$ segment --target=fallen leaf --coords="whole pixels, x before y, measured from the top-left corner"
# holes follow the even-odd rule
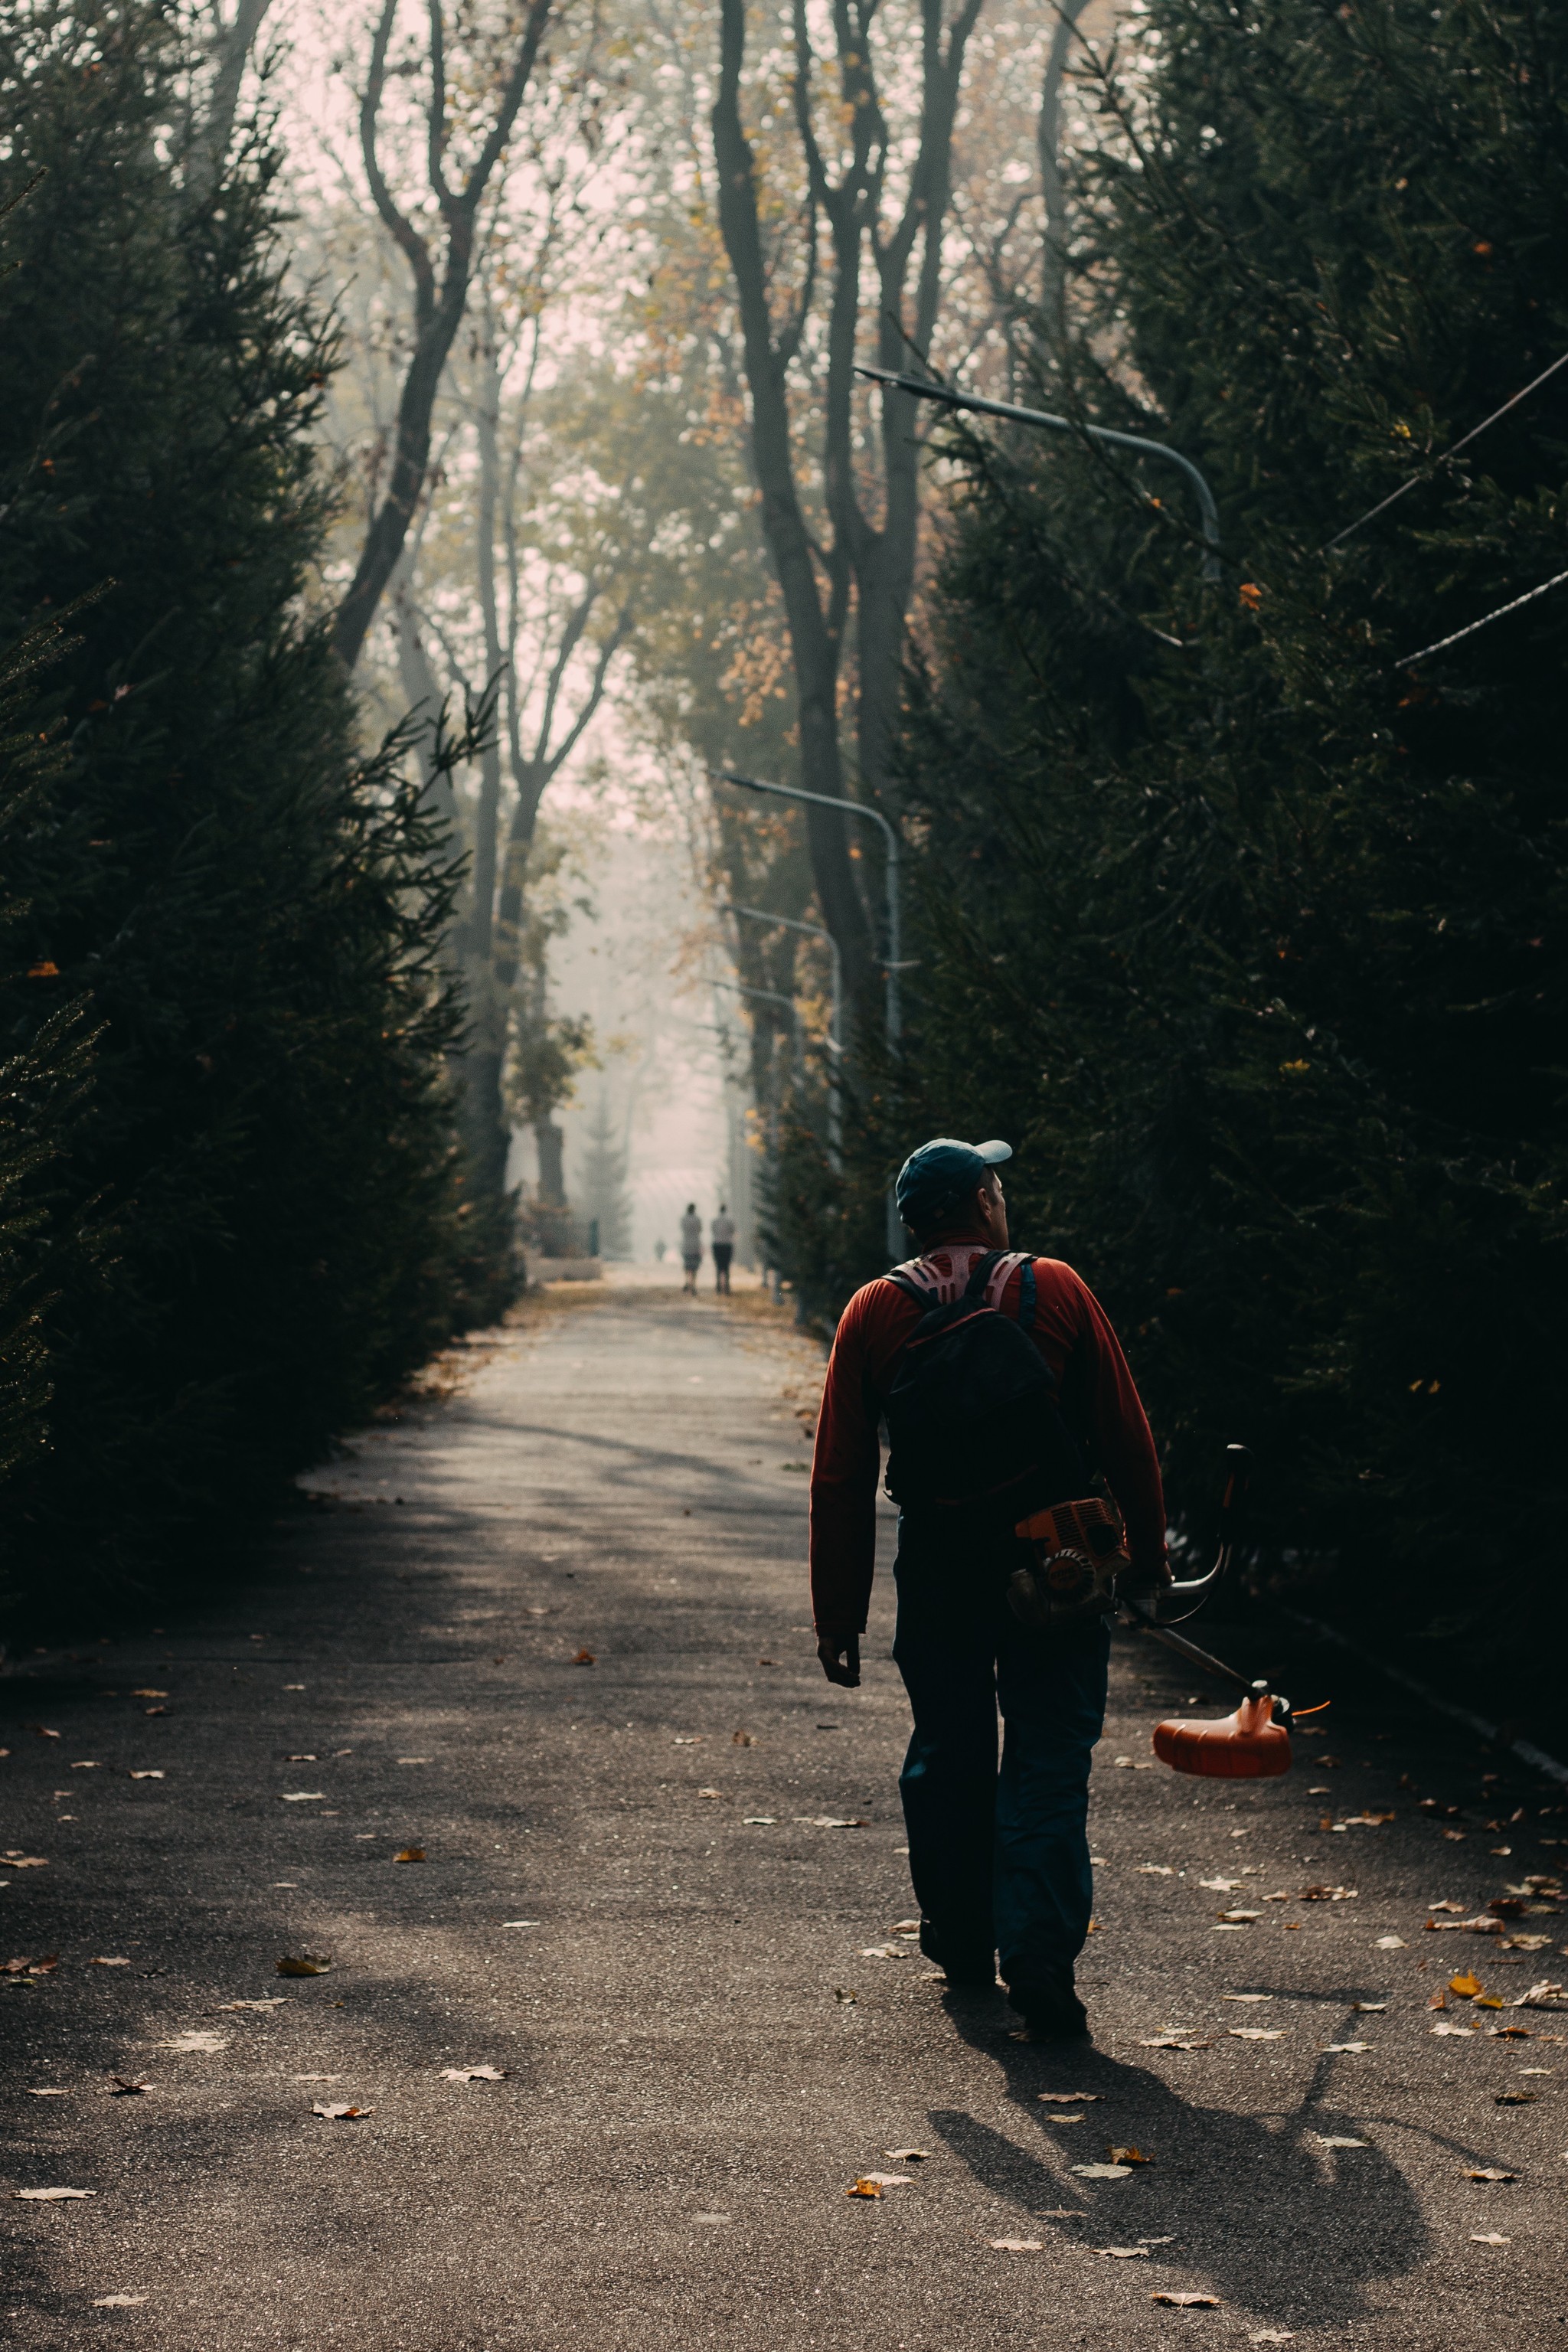
[[[1113,2165],[1144,2166],[1152,2164],[1154,2159],[1134,2147],[1108,2146],[1107,2153],[1109,2161]]]
[[[277,1973],[286,1978],[302,1978],[314,1977],[329,1971],[332,1966],[331,1960],[324,1957],[301,1954],[297,1956],[279,1957],[276,1964]]]
[[[1517,2181],[1520,2177],[1517,2173],[1495,2168],[1467,2168],[1465,2175],[1466,2179],[1483,2183],[1505,2183]]]
[[[144,1780],[165,1778],[164,1770],[157,1769],[131,1769],[127,1775],[133,1780]]]
[[[836,1987],[834,1990],[836,2000],[846,2005],[855,2005],[858,2000],[858,1994],[855,1990]]]
[[[28,2089],[27,2095],[43,2097],[68,2096],[72,2095],[65,2088],[39,2087]]]
[[[1388,2006],[1387,2002],[1371,2002],[1357,2000],[1350,2004],[1352,2013],[1385,2013]]]
[[[1388,1935],[1376,1939],[1374,1948],[1381,1950],[1392,1950],[1406,1948],[1405,1939],[1394,1935]]]
[[[324,1791],[295,1791],[281,1793],[280,1801],[289,1802],[309,1801],[320,1801],[324,1798]]]
[[[500,1923],[504,1928],[514,1929],[531,1928],[539,1927],[542,1923],[534,1920],[518,1919]]]
[[[777,1825],[777,1817],[761,1816],[751,1816],[742,1818],[742,1825],[750,1825],[767,1826]]]
[[[1131,2170],[1123,2166],[1111,2163],[1099,2164],[1076,2164],[1069,2168],[1078,2177],[1091,2179],[1108,2179],[1123,2180],[1132,2178]]]
[[[1241,1880],[1215,1877],[1199,1880],[1199,1885],[1205,1889],[1228,1894],[1237,1890],[1243,1884]]]
[[[1294,2331],[1269,2328],[1250,2333],[1247,2341],[1253,2344],[1281,2344],[1295,2340]]]
[[[876,2187],[883,2189],[897,2185],[912,2185],[912,2176],[901,2173],[889,2174],[879,2172],[870,2172],[862,2177],[865,2181]]]
[[[1177,2307],[1221,2307],[1222,2298],[1203,2293],[1156,2291],[1150,2299],[1157,2304]]]
[[[1468,1972],[1456,1975],[1448,1981],[1447,1991],[1460,1998],[1469,2000],[1481,1994],[1483,1988],[1481,1979]]]
[[[150,2298],[145,2294],[121,2293],[93,2299],[92,2307],[110,2308],[130,2307],[145,2305]]]
[[[1160,1865],[1145,1863],[1137,1866],[1138,1874],[1174,1875],[1173,1866]]]
[[[168,1691],[152,1687],[142,1687],[132,1690],[132,1696],[142,1698],[164,1698],[170,1696]]]
[[[907,2147],[903,2148],[889,2149],[884,2152],[890,2160],[899,2163],[920,2162],[929,2160],[929,2152],[920,2148]]]
[[[866,1818],[816,1817],[795,1817],[804,1825],[816,1826],[827,1829],[852,1829],[870,1825]]]
[[[108,2095],[115,2097],[140,2095],[153,2087],[150,2083],[112,2074],[108,2085]]]
[[[575,1653],[572,1661],[575,1665],[591,1666],[596,1663],[595,1654],[584,1647]]]
[[[1465,1831],[1449,1828],[1445,1828],[1442,1832],[1445,1839],[1450,1842],[1463,1842],[1467,1834]]]
[[[1250,1923],[1258,1919],[1262,1915],[1258,1911],[1234,1909],[1218,1915],[1221,1924],[1235,1925]]]
[[[689,1746],[703,1744],[704,1735],[678,1736],[673,1737],[672,1744],[676,1746]]]
[[[1027,2253],[1043,2251],[1042,2242],[1011,2238],[1000,2238],[987,2242],[992,2249],[1015,2253]]]
[[[68,1769],[104,1769],[100,1761],[89,1759],[83,1759],[73,1763]]]
[[[1110,2246],[1090,2248],[1091,2252],[1100,2256],[1120,2259],[1150,2258],[1150,2249],[1142,2244],[1134,2246]]]
[[[718,1789],[705,1787],[698,1790],[696,1793],[700,1799],[719,1799],[721,1793]]]
[[[108,1968],[124,1968],[132,1965],[128,1958],[114,1956],[93,1956],[89,1964]]]
[[[1329,2148],[1344,2149],[1365,2149],[1370,2144],[1363,2139],[1348,2136],[1314,2135],[1317,2145]]]
[[[1496,2232],[1484,2233],[1471,2232],[1468,2242],[1494,2246],[1504,2246],[1511,2243],[1511,2239]]]
[[[1269,2001],[1275,1997],[1269,1994],[1251,1992],[1247,1993],[1232,1993],[1222,1996],[1222,2000],[1228,2002],[1237,2003],[1255,2004]]]
[[[754,1744],[752,1735],[742,1729],[737,1729],[731,1736],[731,1744],[742,1748],[749,1747]]]
[[[1153,2049],[1172,2049],[1188,2052],[1213,2047],[1212,2040],[1199,2039],[1189,2039],[1176,2033],[1166,2033],[1141,2040],[1139,2046]]]
[[[865,2177],[857,2179],[846,2192],[847,2197],[853,2199],[862,2199],[879,2200],[882,2198],[883,2190],[879,2180]]]
[[[49,1975],[55,1972],[58,1965],[58,1956],[49,1956],[35,1960],[25,1957],[11,1959],[0,1966],[0,1974],[18,1978],[26,1977],[30,1978]]]
[[[1338,2054],[1363,2053],[1370,2050],[1373,2045],[1362,2041],[1355,2041],[1331,2045],[1324,2045],[1325,2054]]]
[[[1227,2029],[1228,2038],[1237,2038],[1252,2041],[1272,2041],[1284,2038],[1284,2030],[1245,2027]]]
[[[1396,1816],[1393,1811],[1375,1813],[1368,1812],[1346,1817],[1347,1824],[1373,1826],[1382,1825],[1394,1820]]]
[[[229,2047],[229,2037],[207,2030],[189,2030],[160,2041],[156,2046],[174,2052],[189,2054],[216,2053]]]
[[[47,1858],[24,1855],[7,1855],[1,1866],[8,1870],[49,1866]]]
[[[62,1736],[58,1731],[46,1727],[39,1722],[25,1727],[38,1736],[47,1739],[59,1739]]]
[[[1083,2105],[1100,2102],[1105,2095],[1092,2094],[1069,2094],[1065,2092],[1043,2091],[1037,2094],[1037,2098],[1041,2102],[1057,2105]]]
[[[1466,1907],[1461,1904],[1449,1898],[1431,1903],[1426,1906],[1431,1912],[1461,1915]]]
[[[426,1851],[422,1846],[409,1845],[400,1850],[393,1858],[395,1863],[402,1864],[423,1863],[426,1858]]]
[[[1466,2038],[1472,2037],[1478,2033],[1479,2029],[1446,2021],[1433,2025],[1430,2030],[1433,2035],[1440,2037]]]
[[[285,1996],[273,1996],[255,1999],[241,1999],[217,2005],[213,2013],[248,2012],[268,2012],[279,2006],[285,2005]]]
[[[326,2103],[317,2102],[312,2105],[312,2114],[324,2119],[340,2120],[358,2119],[374,2112],[372,2109],[347,2103]]]
[[[896,1944],[886,1944],[877,1947],[860,1948],[858,1956],[883,1959],[907,1957],[907,1947]]]
[[[66,2187],[51,2187],[47,2188],[26,2189],[13,2192],[14,2197],[26,2201],[58,2201],[80,2200],[95,2196],[98,2192]]]
[[[508,2070],[499,2069],[492,2065],[486,2064],[474,2066],[442,2069],[442,2079],[465,2083],[475,2081],[498,2082],[506,2079]]]
[[[314,1752],[296,1752],[286,1756],[283,1760],[293,1761],[311,1761],[320,1760],[318,1754]]]

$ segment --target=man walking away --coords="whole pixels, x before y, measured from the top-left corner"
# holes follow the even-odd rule
[[[923,1461],[900,1466],[896,1449],[889,1483],[905,1499],[898,1528],[896,1656],[915,1718],[900,1783],[923,1950],[955,1986],[994,1986],[996,1965],[1034,2040],[1088,2032],[1073,1978],[1092,1908],[1086,1808],[1091,1749],[1102,1732],[1110,1632],[1104,1616],[1047,1629],[1023,1622],[1007,1603],[1008,1576],[1031,1557],[1012,1528],[1037,1503],[1005,1495],[986,1511],[933,1500],[932,1469]],[[1007,1144],[937,1139],[913,1152],[898,1177],[897,1203],[919,1255],[857,1292],[839,1323],[826,1377],[811,1480],[811,1577],[818,1654],[830,1682],[856,1687],[874,1565],[879,1426],[912,1333],[931,1310],[971,1298],[1022,1326],[1051,1379],[1056,1402],[1022,1350],[1023,1377],[1040,1390],[1041,1463],[1054,1444],[1079,1498],[1092,1491],[1088,1465],[1102,1475],[1121,1514],[1132,1581],[1169,1580],[1162,1481],[1147,1420],[1116,1335],[1087,1285],[1064,1262],[1011,1252],[998,1165],[1013,1156]],[[963,1465],[942,1464],[950,1488],[963,1493]],[[997,1703],[1005,1727],[998,1771]]]
[[[712,1256],[714,1264],[716,1295],[731,1295],[731,1272],[736,1232],[735,1221],[729,1214],[726,1204],[721,1203],[719,1213],[710,1222],[710,1232]]]
[[[702,1222],[696,1211],[695,1202],[689,1202],[680,1223],[682,1259],[685,1275],[684,1292],[694,1297],[697,1291],[697,1280],[702,1255]]]

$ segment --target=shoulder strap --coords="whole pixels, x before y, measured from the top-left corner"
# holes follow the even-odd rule
[[[1024,1329],[1032,1331],[1035,1326],[1037,1299],[1037,1286],[1033,1256],[1025,1256],[1021,1263],[1017,1319]]]
[[[992,1275],[1006,1253],[1000,1251],[988,1251],[977,1259],[971,1271],[963,1295],[966,1301],[983,1297]]]
[[[885,1273],[880,1278],[889,1282],[912,1301],[922,1307],[928,1307],[933,1303],[931,1295],[917,1282],[903,1272],[901,1268],[893,1268]]]

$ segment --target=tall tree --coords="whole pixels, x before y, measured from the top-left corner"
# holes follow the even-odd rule
[[[374,31],[359,116],[363,164],[376,211],[407,264],[412,284],[411,346],[399,396],[384,492],[370,519],[353,579],[338,610],[331,636],[335,652],[348,669],[358,662],[372,619],[395,568],[426,479],[433,415],[441,378],[466,309],[474,266],[479,214],[512,134],[552,16],[565,0],[527,0],[521,27],[480,47],[476,69],[488,101],[482,110],[449,93],[444,0],[427,0],[423,143],[427,195],[440,225],[429,240],[411,208],[399,201],[384,170],[381,147],[382,120],[401,0],[384,0]],[[465,170],[454,162],[454,131],[468,130],[471,155]]]
[[[781,226],[790,187],[763,184],[743,111],[748,0],[721,0],[719,82],[711,116],[720,222],[733,277],[751,400],[751,438],[767,547],[784,599],[795,669],[802,781],[810,791],[847,798],[839,707],[848,631],[853,618],[856,769],[860,791],[874,798],[884,789],[919,530],[919,457],[914,400],[895,391],[883,392],[878,460],[869,468],[856,449],[854,370],[868,297],[874,302],[879,363],[898,369],[930,351],[939,323],[954,126],[967,50],[983,0],[962,0],[949,24],[942,0],[918,0],[919,120],[896,129],[887,111],[879,57],[898,42],[879,0],[835,0],[830,91],[821,88],[811,20],[804,0],[792,0],[789,21],[791,104],[798,147],[792,173],[802,184],[794,238]],[[813,870],[824,920],[838,943],[852,996],[868,1005],[878,957],[855,872],[861,850],[844,814],[815,804],[806,811]],[[813,377],[819,402],[820,527],[802,488],[799,421],[792,412],[792,376]],[[829,247],[825,317],[816,315],[822,236]]]

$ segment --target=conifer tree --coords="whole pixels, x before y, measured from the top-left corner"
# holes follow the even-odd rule
[[[950,436],[963,472],[929,664],[913,687],[904,791],[927,856],[900,1148],[921,1131],[1008,1133],[1016,1232],[1081,1265],[1121,1318],[1169,1455],[1173,1504],[1198,1526],[1218,1444],[1248,1437],[1263,1454],[1262,1522],[1274,1553],[1334,1569],[1360,1604],[1500,1643],[1499,1591],[1562,1612],[1550,1535],[1558,1517],[1567,1150],[1559,1063],[1564,972],[1561,683],[1568,587],[1436,653],[1423,651],[1563,572],[1568,367],[1458,450],[1455,446],[1568,351],[1568,18],[1536,1],[1150,0],[1137,40],[1100,88],[1103,142],[1079,176],[1070,262],[1081,332],[1049,404],[1173,444],[1204,468],[1221,502],[1226,576],[1205,587],[1194,515],[1163,467],[1013,432]]]
[[[348,686],[306,604],[329,508],[311,432],[333,352],[323,321],[285,285],[271,187],[276,161],[253,136],[218,184],[186,188],[163,135],[182,61],[164,10],[90,0],[13,13],[0,24],[0,65],[12,110],[0,198],[28,191],[11,216],[14,271],[0,281],[0,474],[14,502],[0,544],[0,643],[87,596],[53,677],[67,755],[47,797],[12,835],[7,874],[26,907],[0,1004],[6,1037],[25,1051],[52,1011],[85,995],[99,1034],[93,1086],[74,1119],[49,1213],[66,1228],[91,1204],[107,1234],[98,1264],[68,1266],[43,1326],[53,1391],[49,1444],[0,1494],[8,1577],[24,1599],[49,1570],[54,1607],[68,1568],[86,1583],[161,1570],[209,1526],[218,1505],[252,1504],[384,1394],[452,1325],[465,1276],[489,1277],[479,1252],[465,1269],[465,1212],[442,1059],[461,1018],[438,966],[454,874],[403,737],[363,759]]]

